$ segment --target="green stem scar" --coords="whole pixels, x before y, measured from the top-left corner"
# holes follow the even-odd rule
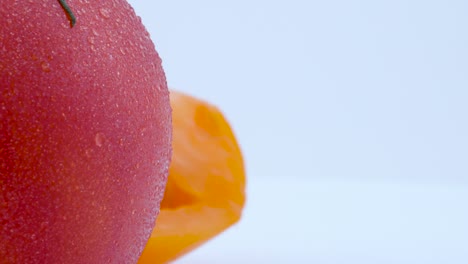
[[[75,25],[76,21],[76,19],[73,13],[68,5],[65,0],[59,0],[59,2],[62,7],[66,13],[67,17],[69,18],[71,27],[73,27]]]

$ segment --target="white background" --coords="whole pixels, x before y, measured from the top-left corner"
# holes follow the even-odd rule
[[[181,259],[179,263],[385,263],[468,263],[468,1],[395,0],[389,1],[308,0],[166,1],[130,0],[150,33],[163,62],[170,87],[187,92],[218,105],[232,124],[245,156],[248,176],[248,203],[242,221],[222,235]]]

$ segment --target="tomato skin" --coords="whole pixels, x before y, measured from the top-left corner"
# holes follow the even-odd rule
[[[12,0],[1,4],[0,16],[0,260],[9,263],[136,263],[151,233],[164,192],[171,155],[171,111],[167,86],[160,59],[148,34],[131,7],[124,0],[104,1],[67,1],[78,21],[72,29],[66,14],[57,1],[44,0],[30,1]]]

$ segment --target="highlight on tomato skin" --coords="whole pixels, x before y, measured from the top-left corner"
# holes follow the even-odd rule
[[[164,198],[161,204],[161,210],[152,234],[138,263],[164,263],[173,260],[190,251],[222,232],[240,219],[245,201],[245,170],[241,151],[230,126],[219,109],[209,103],[177,91],[170,91],[170,100],[173,111],[173,154]]]

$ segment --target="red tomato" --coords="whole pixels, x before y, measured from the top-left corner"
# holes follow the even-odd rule
[[[72,29],[66,13],[57,1],[46,0],[24,1],[3,1],[0,10],[0,260],[9,263],[136,263],[152,231],[163,195],[171,156],[171,111],[167,86],[160,59],[146,30],[127,2],[123,0],[103,1],[67,1],[78,21]]]

